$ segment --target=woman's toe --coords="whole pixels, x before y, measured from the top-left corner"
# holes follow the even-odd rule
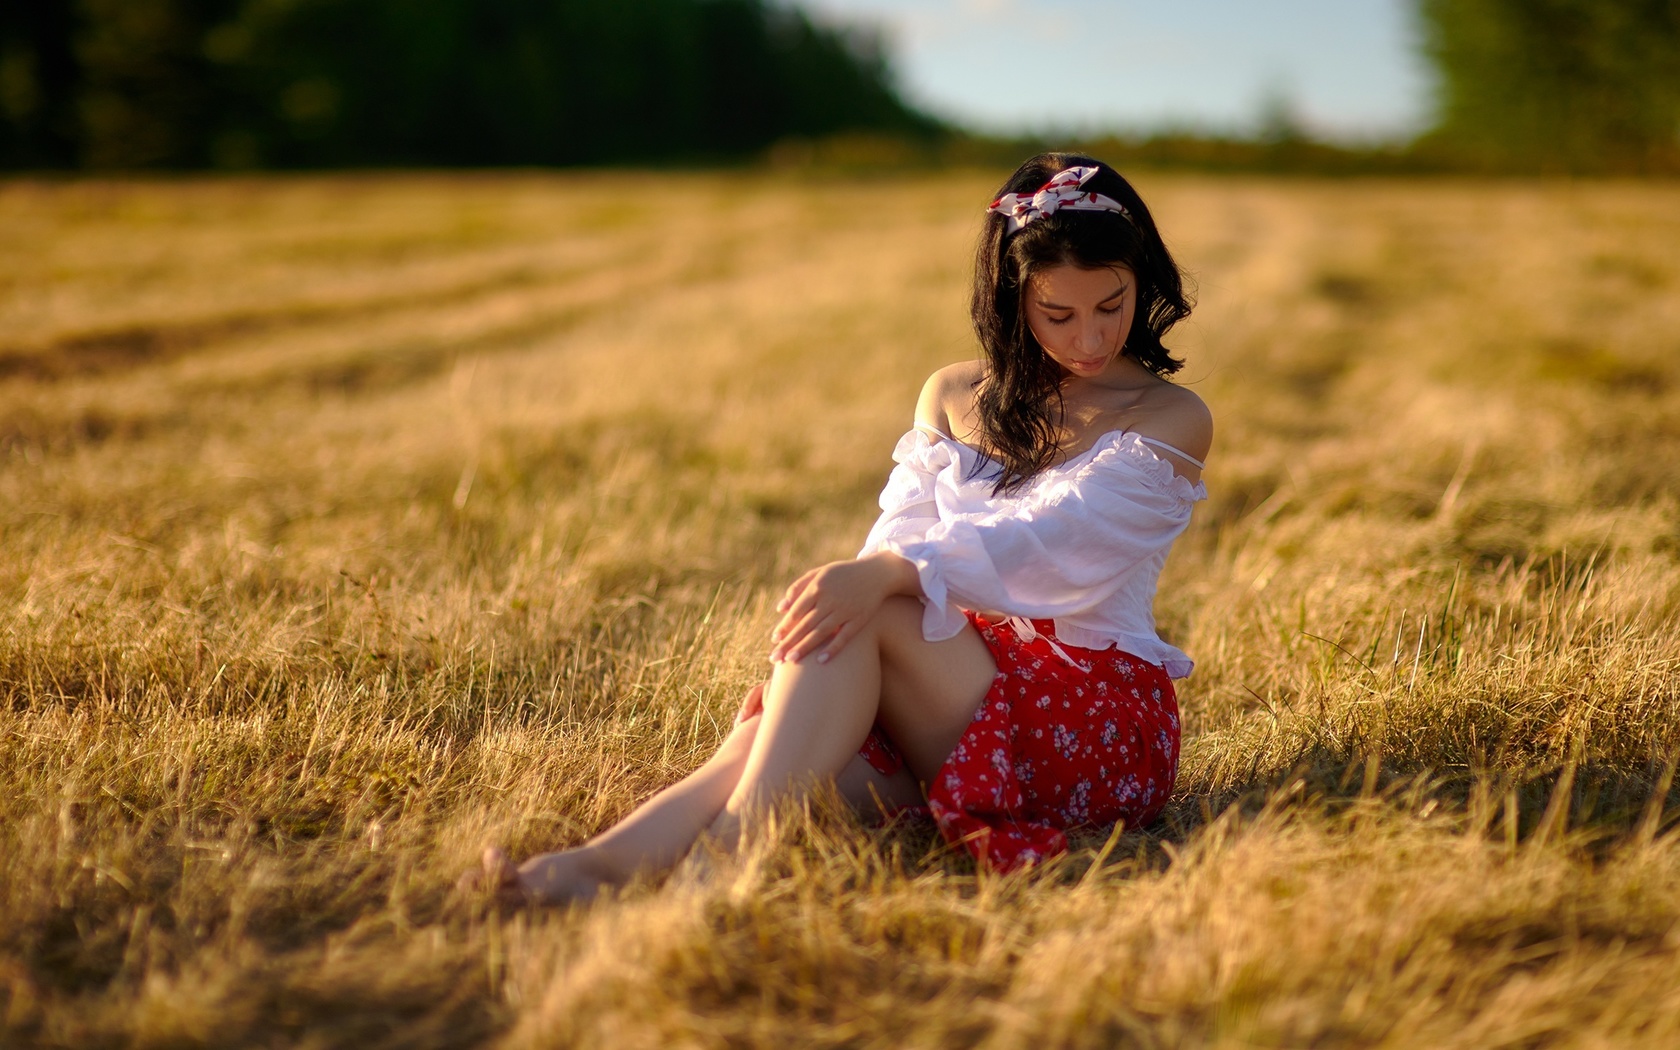
[[[482,855],[483,882],[486,887],[493,890],[500,901],[506,904],[523,904],[529,902],[529,896],[520,878],[519,871],[503,849],[493,846],[487,846]]]
[[[495,845],[486,846],[481,856],[482,874],[487,886],[501,887],[518,881],[518,872],[505,851]]]
[[[494,890],[498,896],[503,896],[510,887],[517,892],[519,888],[517,870],[503,849],[495,846],[486,846],[482,853],[480,866],[463,873],[457,881],[457,889],[462,892],[476,894]]]

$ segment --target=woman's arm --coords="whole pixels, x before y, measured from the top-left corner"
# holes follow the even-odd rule
[[[902,437],[892,456],[896,463],[878,500],[883,511],[872,527],[860,551],[859,557],[884,549],[889,541],[906,542],[919,539],[940,519],[936,497],[937,473],[951,462],[952,451],[935,440],[936,436],[950,436],[950,422],[946,407],[953,389],[971,386],[972,364],[952,365],[933,373],[925,383],[917,401],[914,430]]]
[[[805,573],[790,586],[777,608],[784,615],[772,632],[774,646],[770,655],[771,662],[797,662],[815,652],[817,662],[824,663],[844,646],[879,609],[885,600],[894,595],[921,596],[920,580],[915,565],[891,551],[881,551],[855,559],[830,563]]]
[[[771,660],[797,662],[814,652],[821,663],[838,653],[890,595],[922,596],[915,566],[888,549],[890,545],[921,540],[940,519],[935,493],[939,456],[928,457],[930,434],[950,434],[946,405],[953,389],[971,387],[975,363],[963,363],[939,369],[925,381],[916,405],[915,422],[920,434],[906,435],[894,452],[896,464],[880,497],[882,511],[856,560],[830,563],[807,572],[792,584],[777,607],[783,616],[772,633]]]

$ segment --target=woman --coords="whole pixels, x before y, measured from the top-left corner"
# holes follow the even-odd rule
[[[1179,726],[1170,678],[1189,674],[1190,660],[1155,635],[1150,605],[1166,553],[1205,491],[1198,480],[1212,437],[1211,417],[1199,397],[1165,378],[1180,367],[1160,340],[1190,310],[1179,273],[1140,197],[1116,171],[1086,156],[1045,153],[1022,164],[990,207],[979,249],[971,311],[984,357],[938,370],[926,383],[881,501],[883,512],[858,557],[812,569],[793,583],[779,603],[768,682],[750,691],[733,732],[701,768],[583,846],[513,864],[499,849],[486,849],[483,878],[533,902],[589,898],[602,887],[676,864],[706,832],[730,849],[750,815],[829,779],[859,808],[927,805],[946,837],[998,869],[1026,866],[1066,848],[1062,829],[1086,823],[1147,823],[1167,800],[1176,769]]]

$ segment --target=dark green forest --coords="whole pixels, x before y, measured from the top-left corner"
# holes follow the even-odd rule
[[[914,110],[895,91],[888,55],[869,33],[817,24],[791,5],[770,0],[11,0],[0,4],[0,168],[113,170],[702,163],[752,157],[787,139],[811,142],[850,132],[962,146],[943,155],[984,155],[986,143]],[[1436,73],[1434,126],[1415,142],[1359,151],[1300,139],[1242,141],[1136,129],[1111,139],[1142,163],[1185,167],[1342,172],[1385,170],[1680,174],[1680,0],[1413,0],[1418,38]]]
[[[1418,0],[1425,51],[1438,73],[1436,127],[1417,144],[1419,149],[1451,157],[1461,168],[1590,173],[1680,173],[1680,0]]]
[[[201,168],[620,164],[740,156],[790,136],[814,137],[855,130],[926,136],[938,125],[899,101],[882,49],[867,37],[814,24],[799,12],[751,0],[13,0],[0,7],[0,165],[15,168]]]

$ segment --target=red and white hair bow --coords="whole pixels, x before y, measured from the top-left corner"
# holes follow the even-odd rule
[[[1099,171],[1091,165],[1067,168],[1058,173],[1033,194],[1005,194],[990,205],[987,212],[1002,214],[1008,222],[1006,233],[1014,233],[1038,218],[1063,210],[1115,212],[1130,220],[1128,210],[1117,201],[1104,195],[1083,190],[1083,185]]]

